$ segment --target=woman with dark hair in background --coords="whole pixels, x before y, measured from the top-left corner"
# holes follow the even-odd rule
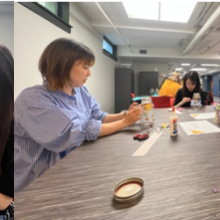
[[[13,119],[14,109],[14,61],[12,56],[9,50],[4,46],[0,45],[0,220],[6,219],[6,215],[8,210],[8,208],[11,203],[14,196],[14,123]]]
[[[187,73],[186,73],[183,80],[183,86],[180,90],[179,88],[178,92],[177,92],[174,104],[175,107],[181,107],[179,106],[185,107],[189,107],[190,105],[190,103],[194,93],[199,93],[201,98],[202,105],[206,105],[204,103],[203,92],[201,88],[201,85],[199,75],[197,72],[191,71]]]

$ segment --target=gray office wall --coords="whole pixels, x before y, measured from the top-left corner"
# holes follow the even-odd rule
[[[130,93],[134,93],[134,72],[132,69],[128,68],[115,68],[115,113],[121,112],[123,110],[127,110],[129,106],[131,103],[131,98]]]
[[[138,95],[150,95],[149,92],[149,91],[152,87],[154,89],[158,88],[158,72],[154,72],[150,71],[152,72],[139,72],[138,79]]]

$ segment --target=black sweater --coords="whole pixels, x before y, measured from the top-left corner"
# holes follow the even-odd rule
[[[13,198],[14,196],[14,120],[11,124],[11,126],[10,135],[6,145],[2,160],[2,166],[1,164],[2,170],[2,174],[0,177],[0,193],[10,197]],[[0,215],[5,213],[5,211],[0,211]]]
[[[182,91],[184,89],[180,88],[182,89],[179,89],[176,95],[175,100],[173,105],[175,106],[181,102],[183,98]],[[189,92],[187,97],[191,99],[193,98],[193,94],[196,92]],[[203,94],[202,96],[201,93],[202,95],[202,91],[200,94],[201,98],[201,102],[203,106],[205,105],[204,100]],[[190,102],[185,102],[187,103],[185,103],[180,107],[190,107]]]

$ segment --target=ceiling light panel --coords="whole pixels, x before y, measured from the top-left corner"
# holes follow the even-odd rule
[[[186,63],[182,63],[181,66],[190,66],[192,64]]]
[[[216,64],[201,64],[201,66],[206,66],[215,67],[219,67],[220,65]]]
[[[193,68],[189,71],[206,71],[208,69],[204,68]]]
[[[158,11],[159,2],[153,2],[137,1],[133,2],[127,1],[123,1],[125,2],[122,2],[129,18],[143,19],[154,20],[158,20],[159,15],[158,17],[159,9]]]
[[[145,1],[131,1],[133,2],[127,1],[123,1],[122,3],[129,18],[142,19],[152,20],[156,20],[158,21],[160,17],[160,21],[172,22],[187,23],[197,3],[197,2],[192,1],[178,2],[173,2],[175,1],[169,2],[160,2],[149,1],[151,2]],[[159,10],[160,12],[160,16],[159,15]]]
[[[197,3],[198,2],[191,1],[193,2],[188,1],[182,2],[178,2],[180,1],[174,2],[161,2],[161,13],[160,17],[162,21],[174,22],[187,23]]]

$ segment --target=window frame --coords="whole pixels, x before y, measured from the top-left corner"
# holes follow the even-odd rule
[[[73,28],[70,24],[66,22],[52,12],[51,11],[40,4],[36,2],[19,2],[19,3],[35,13],[42,17],[50,22],[63,30],[68,33],[71,33],[71,28]],[[69,2],[57,2],[57,11],[59,15],[62,15],[63,11],[64,10],[68,9],[69,11]]]
[[[117,62],[118,61],[117,54],[117,46],[112,44],[104,35],[102,43],[103,53],[104,54]],[[109,53],[108,51],[103,48],[103,41],[105,41],[112,46],[113,52],[113,54]]]

